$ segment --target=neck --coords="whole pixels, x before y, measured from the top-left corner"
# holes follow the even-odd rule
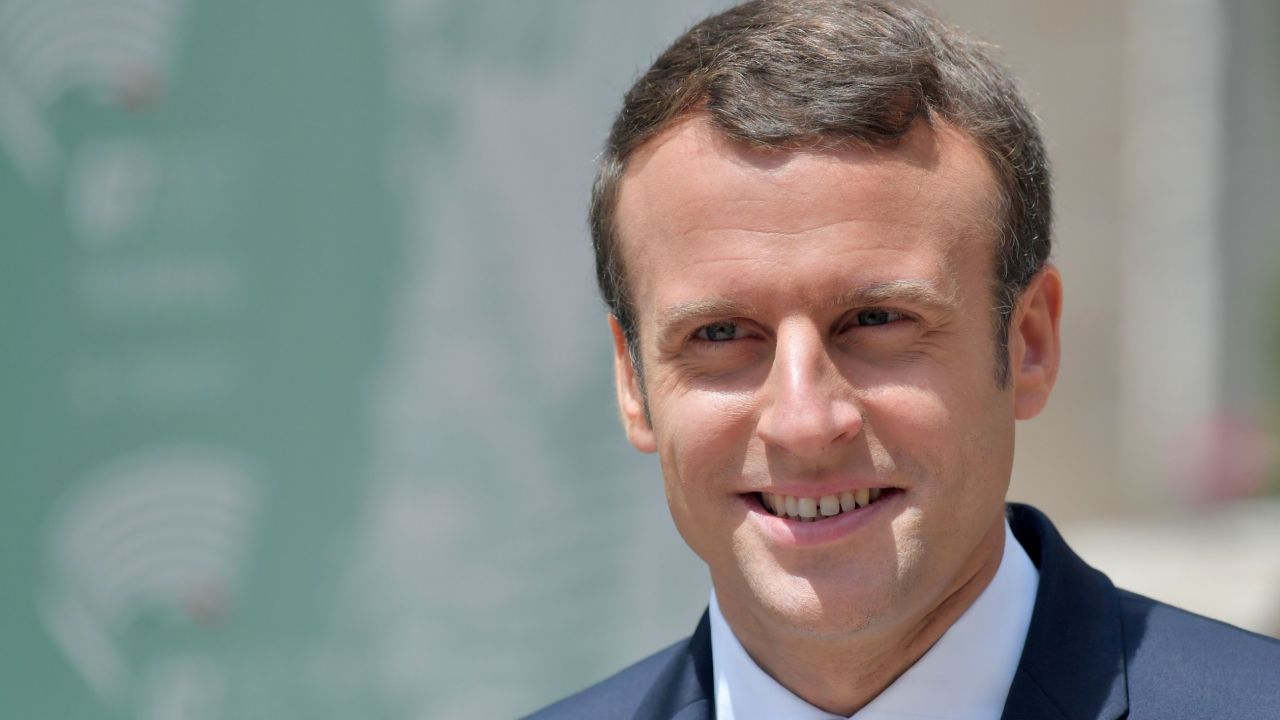
[[[855,713],[870,702],[920,659],[972,604],[990,583],[1000,564],[1004,547],[1004,522],[1001,514],[1000,522],[984,535],[971,560],[944,593],[919,611],[889,627],[860,630],[836,640],[788,631],[777,623],[761,622],[736,604],[721,602],[721,610],[734,633],[753,660],[767,673],[794,694],[823,711],[846,717]]]

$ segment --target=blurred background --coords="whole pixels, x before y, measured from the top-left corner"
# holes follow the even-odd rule
[[[13,718],[511,718],[585,685],[690,632],[707,598],[706,574],[670,526],[655,459],[631,452],[616,423],[604,311],[595,296],[584,213],[595,156],[623,91],[670,38],[721,3],[708,0],[387,0],[363,3],[233,0],[0,0],[0,571],[0,714]],[[1280,251],[1280,7],[1274,2],[937,0],[945,16],[997,45],[1041,113],[1057,170],[1057,260],[1066,278],[1063,374],[1048,413],[1020,428],[1013,497],[1045,508],[1084,555],[1126,586],[1265,633],[1280,634]]]

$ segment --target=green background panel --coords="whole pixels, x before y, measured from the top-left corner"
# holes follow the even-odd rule
[[[672,2],[636,7],[583,2],[43,2],[0,2],[0,110],[1,273],[3,490],[0,524],[6,590],[0,594],[0,715],[47,718],[502,717],[528,710],[683,634],[706,597],[703,573],[670,531],[653,461],[630,453],[614,421],[604,314],[594,296],[583,213],[592,164],[617,96],[654,46],[708,7]]]

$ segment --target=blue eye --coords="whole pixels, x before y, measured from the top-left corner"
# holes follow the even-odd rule
[[[856,314],[856,319],[859,326],[876,326],[889,324],[904,318],[903,314],[899,312],[891,310],[878,308],[872,308],[860,311]]]
[[[739,328],[737,324],[732,322],[717,322],[702,327],[696,332],[696,337],[700,339],[712,342],[722,342],[732,340],[738,337],[739,333]]]

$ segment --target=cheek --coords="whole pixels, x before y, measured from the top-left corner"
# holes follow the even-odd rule
[[[675,393],[664,399],[661,407],[655,409],[654,423],[659,445],[659,452],[668,481],[681,485],[693,485],[697,489],[713,489],[725,476],[737,477],[740,473],[746,448],[752,435],[754,414],[750,396],[745,393],[721,393],[695,390]]]
[[[738,396],[695,391],[667,396],[652,407],[655,432],[668,506],[675,526],[690,548],[710,566],[728,563],[725,541],[740,522],[744,506],[728,497],[739,492],[744,459],[750,442],[753,416],[750,401]]]
[[[918,480],[934,480],[921,489],[930,494],[963,492],[969,498],[973,483],[986,482],[992,477],[1008,477],[1000,470],[1011,462],[1013,425],[1011,404],[1006,391],[999,390],[991,377],[970,378],[909,385],[885,385],[867,394],[865,402],[868,431],[897,470],[925,475]]]
[[[941,442],[950,428],[954,427],[955,406],[947,397],[927,385],[881,385],[865,393],[863,402],[865,419],[869,432],[886,441],[893,439],[898,446],[926,448]]]

